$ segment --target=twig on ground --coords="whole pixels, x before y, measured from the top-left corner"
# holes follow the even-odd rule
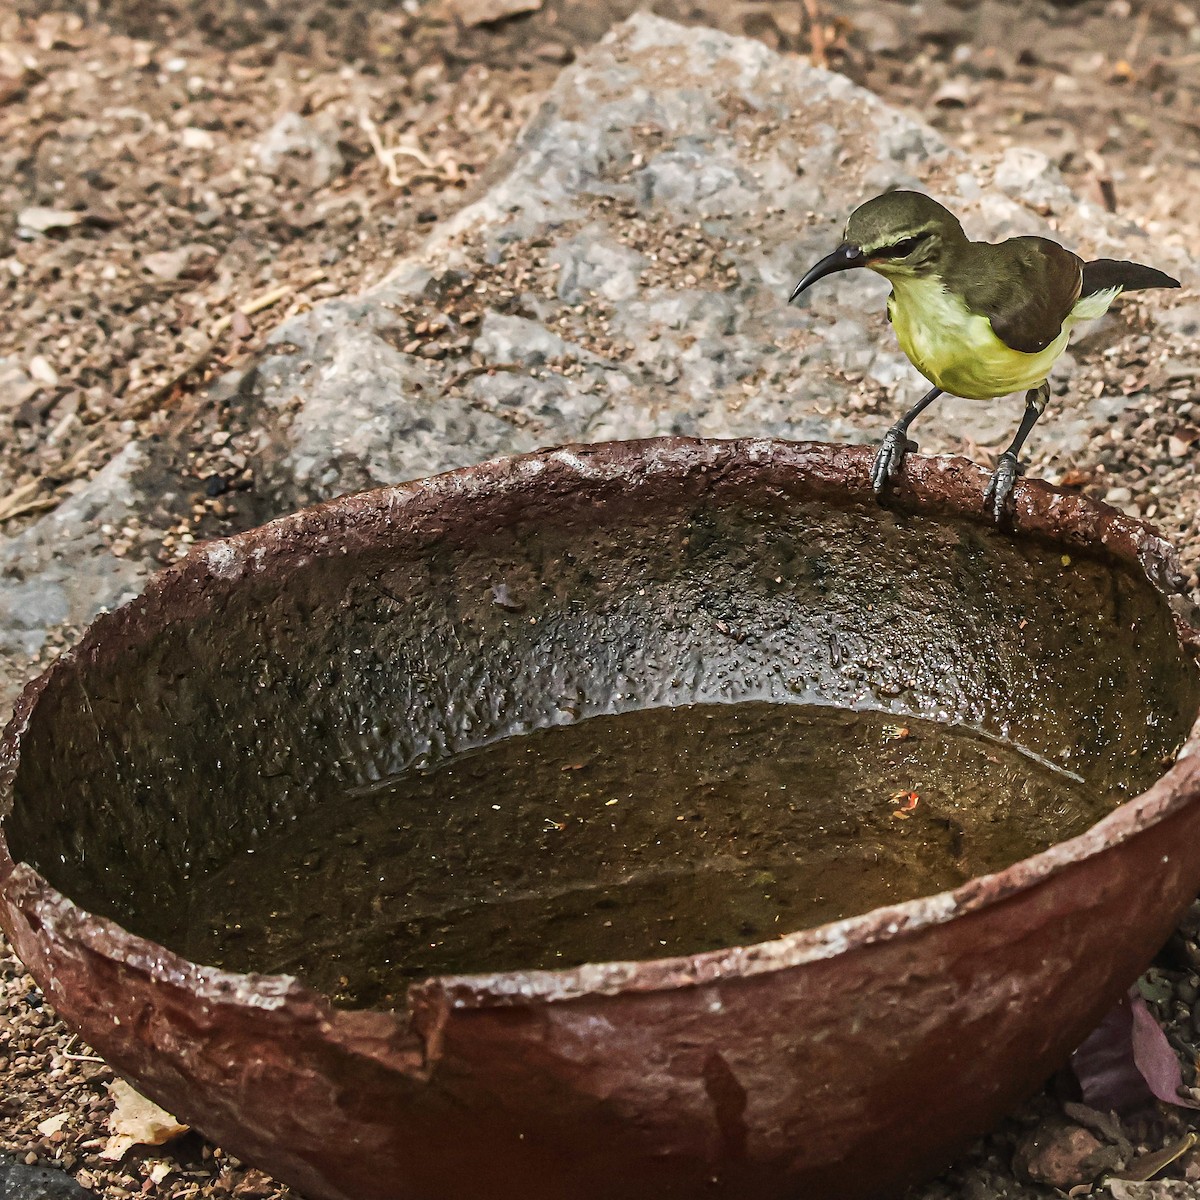
[[[281,284],[235,307],[234,311],[219,317],[210,330],[210,337],[214,339],[227,329],[234,319],[235,312],[248,317],[271,307],[297,290],[323,280],[326,276],[325,270],[317,270],[295,282]],[[205,355],[212,350],[211,344],[206,350]]]
[[[4,508],[0,512],[0,523],[6,522],[19,516],[56,507],[62,498],[54,494],[50,495],[37,497],[22,504],[11,505],[11,497]]]
[[[1113,176],[1104,158],[1095,149],[1087,149],[1084,153],[1087,160],[1093,171],[1096,183],[1103,203],[1107,211],[1116,213],[1117,201]]]
[[[18,487],[7,496],[0,500],[0,521],[5,521],[20,511],[25,502],[39,490],[45,481],[45,476],[38,477]]]
[[[803,0],[808,20],[810,43],[810,59],[813,65],[822,68],[827,67],[826,43],[824,20],[821,11],[820,0]]]
[[[52,479],[62,480],[55,487],[56,489],[76,478],[76,471],[92,452],[101,447],[104,440],[103,435],[83,445],[60,466],[48,474],[43,474],[19,487],[0,501],[0,523],[37,511],[56,508],[65,498],[53,489],[49,494],[38,496],[37,492],[44,486],[51,484]]]
[[[215,343],[211,338],[208,344],[165,382],[135,402],[133,406],[128,410],[127,417],[131,419],[141,419],[158,407],[159,402],[167,396],[193,373],[203,367],[207,362],[213,350]]]
[[[360,126],[366,134],[376,158],[385,169],[389,183],[393,186],[400,187],[406,182],[397,170],[396,159],[401,156],[411,157],[427,170],[434,171],[438,168],[436,164],[420,147],[398,144],[389,148],[384,145],[376,124],[364,109],[360,114],[359,121]]]
[[[449,392],[453,388],[473,378],[483,375],[498,372],[518,372],[524,369],[520,363],[489,363],[465,369],[459,372],[448,380],[443,386],[443,393]]]
[[[1132,36],[1126,50],[1125,61],[1131,65],[1135,62],[1147,32],[1151,15],[1151,4],[1145,3],[1139,13]]]

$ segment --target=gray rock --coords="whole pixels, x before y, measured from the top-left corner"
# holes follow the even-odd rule
[[[1024,147],[1011,147],[1005,151],[994,170],[993,179],[995,186],[1014,199],[1030,204],[1051,207],[1062,198],[1065,188],[1060,172],[1047,155],[1035,149]]]
[[[613,243],[607,236],[608,230],[604,226],[594,225],[586,228],[573,238],[557,245],[550,258],[558,268],[557,298],[569,305],[585,303],[594,296],[613,303],[631,300],[638,294],[640,274],[650,263],[645,256]]]
[[[37,1166],[28,1166],[0,1156],[0,1200],[91,1200],[94,1194],[86,1190],[70,1176],[60,1170]]]
[[[1188,337],[1200,336],[1200,303],[1193,302],[1178,305],[1155,314],[1155,324],[1166,333]]]
[[[480,336],[474,342],[472,348],[493,364],[512,364],[528,368],[539,367],[555,359],[572,358],[576,360],[593,358],[587,352],[548,330],[538,322],[489,310],[486,314]]]
[[[1089,1130],[1060,1118],[1048,1118],[1023,1138],[1016,1151],[1014,1167],[1018,1175],[1031,1182],[1045,1184],[1065,1192],[1083,1183],[1090,1183],[1105,1169],[1112,1169],[1116,1164],[1116,1150],[1106,1146]]]
[[[120,453],[81,490],[48,516],[15,537],[0,540],[0,703],[6,710],[27,675],[27,662],[44,647],[50,629],[62,624],[85,625],[101,611],[136,596],[150,571],[150,565],[114,556],[107,550],[102,526],[119,527],[142,503],[132,480],[146,457],[140,446],[133,444]]]
[[[289,179],[311,189],[321,188],[344,169],[344,159],[337,145],[336,138],[297,113],[286,113],[253,144],[253,152],[262,170],[276,179]]]
[[[533,448],[533,440],[520,437],[501,417],[482,410],[465,397],[447,394],[442,379],[421,361],[401,353],[367,331],[348,330],[330,349],[306,379],[307,403],[297,413],[288,431],[291,451],[288,462],[289,479],[299,491],[321,496],[366,488],[383,479],[397,479],[438,472],[461,464],[461,447],[473,446],[481,457],[508,452],[512,447]]]
[[[39,386],[15,360],[0,357],[0,408],[17,409],[38,392]]]

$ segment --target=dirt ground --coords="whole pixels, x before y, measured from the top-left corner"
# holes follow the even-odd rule
[[[0,532],[11,534],[70,495],[133,436],[169,435],[180,444],[181,499],[145,526],[112,531],[115,552],[149,541],[165,563],[197,538],[240,529],[258,519],[252,471],[224,455],[216,472],[223,413],[203,398],[203,383],[245,359],[280,320],[322,299],[374,283],[438,221],[470,199],[561,67],[636,6],[628,0],[546,0],[538,11],[482,27],[466,26],[450,0],[237,0],[119,0],[56,4],[19,0],[0,8]],[[649,7],[663,15],[756,36],[782,51],[812,56],[931,122],[966,152],[989,159],[1015,144],[1049,153],[1072,186],[1174,246],[1200,245],[1200,9],[1182,0],[961,0],[914,5],[887,0],[766,2],[664,0]],[[0,1151],[64,1168],[100,1196],[280,1196],[287,1192],[192,1136],[114,1164],[100,1159],[111,1073],[62,1028],[14,959],[0,959]],[[1200,511],[1194,482],[1200,411],[1193,408],[1200,365],[1147,386],[1146,361],[1133,356],[1103,363],[1104,385],[1146,395],[1120,418],[1104,444],[1059,480],[1148,516],[1181,548],[1192,589],[1200,588]],[[1050,1196],[1055,1192],[1011,1175],[1012,1144],[1045,1116],[1043,1100],[974,1157],[995,1195]],[[1194,1056],[1197,953],[1163,966],[1162,1015],[1178,1024],[1180,1049]],[[286,112],[303,113],[322,133],[322,150],[306,164],[272,160],[270,131]],[[1182,1117],[1121,1135],[1148,1151],[1181,1135]],[[1167,1173],[1200,1175],[1200,1155],[1182,1156]],[[46,1134],[37,1125],[65,1111],[63,1127]]]

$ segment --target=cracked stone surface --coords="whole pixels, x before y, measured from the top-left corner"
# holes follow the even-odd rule
[[[143,502],[132,480],[145,458],[144,448],[132,443],[97,474],[83,490],[18,536],[0,540],[0,695],[7,706],[29,673],[28,662],[44,650],[53,631],[62,625],[82,627],[102,611],[134,597],[150,573],[149,565],[111,554],[104,531],[120,525]]]

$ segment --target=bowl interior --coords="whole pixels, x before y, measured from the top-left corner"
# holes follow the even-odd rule
[[[591,729],[593,746],[648,765],[687,759],[680,747],[742,745],[739,771],[773,763],[783,779],[820,776],[815,760],[787,757],[802,722],[810,746],[853,730],[856,761],[895,754],[890,739],[929,745],[926,723],[970,729],[975,758],[952,769],[973,804],[999,795],[1006,820],[1054,808],[1054,792],[1018,787],[1026,807],[1010,805],[1005,777],[986,774],[1001,742],[1110,803],[1149,787],[1184,740],[1200,701],[1200,687],[1163,597],[1138,570],[1103,554],[999,533],[963,518],[907,514],[752,472],[710,475],[702,469],[609,484],[376,494],[302,515],[209,553],[207,572],[185,571],[98,628],[47,680],[24,735],[6,832],[14,859],[30,863],[80,906],[206,962],[203,928],[220,911],[228,966],[298,971],[351,1004],[394,1003],[396,979],[462,962],[426,953],[405,976],[405,953],[430,941],[429,926],[407,914],[359,947],[359,954],[401,962],[400,974],[347,982],[337,960],[367,904],[378,911],[422,890],[443,906],[490,879],[537,897],[595,884],[614,858],[668,842],[693,808],[739,854],[762,817],[710,789],[706,810],[690,776],[684,804],[679,774],[627,775],[610,790],[625,806],[564,852],[555,815],[563,799],[521,799],[526,761],[483,759],[469,786],[445,789],[441,766],[505,738],[560,726],[539,760],[543,777],[567,777],[587,748],[563,739]],[[810,786],[775,833],[792,845],[846,817],[834,788]],[[864,712],[852,720],[813,709],[719,711],[700,707],[658,725],[627,718],[653,708],[757,701]],[[685,873],[676,887],[658,881],[645,904],[699,914],[719,896]],[[595,906],[574,913],[589,957],[628,957]],[[774,936],[788,929],[739,917],[737,926],[705,924],[708,942]],[[299,831],[308,839],[281,892],[262,881],[282,868],[271,847]],[[481,969],[555,964],[487,957],[515,920],[473,941]],[[370,847],[409,859],[372,892]],[[306,891],[328,919],[316,930],[286,910]],[[1038,833],[1044,844],[1080,830],[1080,809]],[[760,865],[751,854],[721,885],[735,892]],[[908,800],[890,793],[880,798],[895,829]],[[1041,847],[1014,841],[1009,861]],[[933,767],[904,761],[926,781]],[[365,827],[354,804],[371,805]]]

